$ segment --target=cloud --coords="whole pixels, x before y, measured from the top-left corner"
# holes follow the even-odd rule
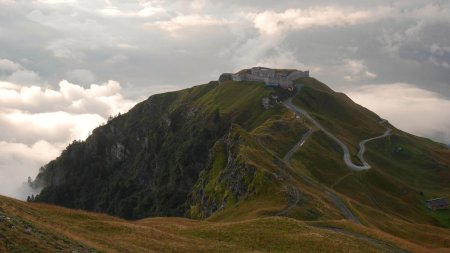
[[[217,18],[207,15],[191,14],[193,15],[178,15],[169,20],[152,22],[150,23],[146,23],[145,26],[150,27],[156,27],[169,33],[174,34],[185,29],[191,29],[195,28],[199,29],[210,26],[214,26],[227,25],[231,22],[222,18]]]
[[[37,0],[36,2],[44,4],[70,4],[77,3],[77,0]]]
[[[38,193],[33,191],[24,183],[28,177],[33,178],[36,174],[40,166],[41,166],[58,156],[66,144],[65,143],[53,144],[43,140],[41,140],[29,145],[12,142],[0,141],[0,178],[1,182],[0,187],[0,194],[9,196],[21,199],[25,199],[29,195]]]
[[[8,59],[0,59],[0,71],[2,72],[6,72],[8,73],[17,71],[23,68],[22,67],[20,64],[19,64],[12,61]]]
[[[335,27],[339,26],[360,24],[377,20],[390,16],[393,9],[390,7],[381,6],[370,10],[360,10],[352,8],[348,8],[333,6],[321,6],[302,9],[288,9],[282,12],[266,11],[258,13],[254,13],[248,14],[248,18],[252,21],[261,34],[275,35],[288,30],[301,30],[310,28],[323,26],[328,27]]]
[[[4,112],[0,112],[0,118],[2,133],[0,133],[0,139],[3,140],[23,143],[28,145],[36,142],[40,140],[45,140],[53,143],[57,142],[66,143],[72,140],[84,140],[88,135],[90,131],[106,121],[104,118],[96,114],[74,114],[61,111],[56,112],[36,113],[29,113],[16,110]],[[9,135],[13,130],[14,132],[14,136]],[[34,126],[31,128],[28,126]]]
[[[99,115],[104,118],[119,112],[124,112],[132,106],[135,102],[126,99],[120,94],[121,88],[119,83],[111,80],[100,85],[96,84],[91,84],[88,89],[64,80],[59,83],[59,89],[55,90],[50,88],[43,88],[39,86],[23,86],[16,84],[5,82],[1,82],[0,89],[0,109],[16,109],[33,113],[42,112],[53,112],[62,111],[72,113],[94,113]]]
[[[129,58],[129,57],[123,54],[117,54],[115,55],[114,55],[110,57],[106,60],[106,63],[111,65],[121,63],[128,60]]]
[[[109,6],[99,11],[100,14],[107,17],[130,17],[147,18],[158,14],[165,13],[165,11],[163,8],[157,7],[148,6],[141,9],[141,10],[133,12],[134,11],[123,11],[118,8],[119,7]]]
[[[421,136],[427,137],[440,142],[446,143],[450,143],[450,109],[450,100],[443,97],[436,93],[405,83],[394,83],[396,84],[374,85],[368,85],[352,90],[347,91],[346,94],[356,102],[374,111],[382,117],[387,119],[394,125],[402,130]]]
[[[342,71],[344,72],[344,79],[348,81],[357,81],[367,79],[371,79],[376,77],[376,74],[373,73],[368,70],[368,68],[362,60],[352,59],[344,59],[344,63],[342,67]]]
[[[92,71],[84,69],[76,69],[69,71],[67,74],[68,79],[73,82],[78,83],[85,84],[89,84],[95,82],[96,78],[94,74]]]
[[[402,31],[395,31],[383,30],[383,34],[380,40],[384,45],[383,49],[387,52],[391,54],[397,54],[401,47],[410,43],[420,41],[420,35],[425,25],[423,21],[420,21],[408,27]]]
[[[108,116],[126,112],[136,103],[123,97],[120,83],[111,80],[101,84],[92,84],[86,88],[80,85],[63,80],[59,82],[58,89],[46,88],[36,85],[24,85],[7,81],[0,81],[0,194],[11,196],[24,199],[28,195],[34,193],[23,183],[28,176],[35,177],[40,167],[56,157],[72,140],[84,140],[94,128],[105,122]],[[24,67],[12,61],[2,60],[0,64],[1,69],[14,73],[22,73],[19,71],[28,71]],[[91,71],[83,69],[77,69],[68,73],[79,78],[91,79]]]
[[[444,67],[442,68],[450,69],[450,46],[441,45],[437,43],[433,43],[430,47],[431,56],[429,57],[429,61],[437,66]]]
[[[17,1],[13,0],[0,0],[0,4],[5,4],[3,5],[12,4],[16,2]]]
[[[157,1],[144,1],[140,0],[142,1],[138,1],[138,6],[134,6],[124,2],[117,1],[115,6],[110,2],[112,1],[107,1],[107,6],[99,10],[98,13],[103,16],[108,17],[115,17],[138,18],[147,18],[167,13],[166,10],[158,5],[162,4]]]
[[[13,83],[24,84],[24,85],[40,83],[40,79],[39,75],[35,72],[24,68],[21,64],[15,62],[8,59],[0,59],[0,78],[8,81]]]

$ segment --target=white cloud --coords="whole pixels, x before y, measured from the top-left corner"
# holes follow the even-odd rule
[[[0,0],[0,4],[6,4],[4,5],[13,4],[17,2],[14,0]]]
[[[0,133],[0,140],[4,140],[10,142],[22,143],[28,145],[39,141],[40,140],[45,140],[51,143],[67,143],[73,140],[84,140],[90,131],[102,123],[106,121],[105,118],[97,114],[74,114],[62,111],[38,113],[30,113],[17,110],[6,111],[0,112],[0,118],[2,133]],[[11,132],[15,132],[13,136],[10,135]]]
[[[79,1],[75,0],[35,0],[35,2],[45,4],[71,4],[76,3]]]
[[[44,88],[35,85],[27,86],[6,81],[0,81],[0,194],[20,198],[24,198],[33,192],[23,183],[28,176],[35,177],[38,172],[39,167],[53,159],[73,140],[84,140],[94,128],[105,122],[108,116],[126,112],[136,103],[124,98],[121,93],[121,87],[119,83],[111,80],[102,84],[92,84],[87,88],[64,80],[59,83],[59,89]],[[13,71],[19,69],[13,73],[26,70],[8,62],[6,66]],[[75,74],[83,75],[90,74],[90,70],[75,70]]]
[[[180,15],[176,16],[169,20],[163,21],[158,21],[144,24],[148,27],[157,27],[160,29],[168,32],[175,35],[175,33],[183,30],[184,29],[189,29],[195,28],[199,29],[204,27],[213,26],[225,25],[230,24],[230,21],[222,18],[217,18],[207,15],[194,14],[190,15]]]
[[[100,10],[99,13],[104,16],[109,17],[127,17],[131,18],[135,17],[142,18],[146,18],[165,13],[164,9],[160,7],[156,7],[149,5],[151,4],[145,4],[147,5],[143,8],[137,11],[124,11],[119,8],[120,7],[113,6],[109,6]]]
[[[128,100],[121,95],[121,87],[119,83],[111,80],[101,85],[95,84],[91,84],[89,88],[85,88],[79,85],[64,80],[59,83],[59,89],[55,90],[48,88],[43,88],[39,86],[23,86],[6,82],[0,82],[0,109],[16,109],[34,112],[48,112],[63,111],[73,113],[95,113],[104,118],[128,110],[135,102]]]
[[[355,59],[344,59],[343,65],[344,66],[340,67],[344,73],[344,79],[348,81],[357,81],[367,79],[372,79],[376,77],[376,74],[373,73],[369,71],[367,66],[365,65],[364,61]]]
[[[387,119],[394,125],[402,130],[421,136],[427,137],[445,143],[450,143],[450,109],[450,101],[436,93],[416,87],[410,84],[402,83],[394,83],[396,84],[374,85],[369,85],[353,90],[348,91],[345,93],[356,102],[374,111],[382,117]]]
[[[207,5],[208,1],[209,0],[191,0],[187,1],[190,3],[190,8],[194,10],[195,11],[199,11],[201,10]]]
[[[252,21],[261,34],[275,35],[288,30],[301,30],[319,26],[333,27],[347,25],[352,25],[370,22],[390,16],[393,10],[392,8],[383,6],[368,10],[360,10],[352,8],[339,7],[335,6],[321,6],[319,7],[313,7],[302,9],[288,9],[282,12],[266,11],[258,13],[254,13],[248,14],[248,18]]]
[[[1,182],[0,187],[0,194],[15,197],[20,199],[24,199],[29,195],[37,193],[22,183],[27,180],[28,177],[34,178],[36,175],[40,167],[56,157],[59,154],[66,144],[64,143],[59,143],[53,144],[43,140],[41,140],[29,145],[27,145],[20,143],[0,141],[0,178]]]

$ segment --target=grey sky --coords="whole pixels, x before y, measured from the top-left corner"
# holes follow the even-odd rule
[[[217,79],[219,74],[257,65],[309,69],[312,75],[337,90],[346,92],[357,102],[375,111],[402,129],[443,142],[450,143],[450,1],[403,1],[346,1],[232,0],[170,0],[105,0],[0,0],[0,178],[35,176],[39,165],[52,158],[74,138],[83,139],[93,127],[106,119],[108,115],[126,111],[136,102],[144,99],[152,94],[191,86]],[[19,184],[16,178],[9,188],[0,189],[0,194],[19,196],[15,188]],[[48,156],[39,155],[42,149],[36,147],[48,147]]]

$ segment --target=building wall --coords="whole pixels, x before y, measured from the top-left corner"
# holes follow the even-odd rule
[[[231,79],[231,80],[236,81],[254,81],[263,82],[267,85],[274,86],[279,86],[286,89],[293,87],[293,80],[304,77],[309,77],[309,71],[299,71],[297,70],[290,73],[287,71],[271,69],[259,67],[253,67],[249,73],[242,72],[234,74],[222,74],[220,78],[219,77],[219,82]]]

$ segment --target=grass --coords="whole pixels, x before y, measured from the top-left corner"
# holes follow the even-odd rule
[[[301,91],[293,101],[297,105],[307,110],[323,125],[340,139],[348,145],[352,153],[357,153],[358,145],[361,140],[380,135],[384,132],[385,128],[377,123],[381,120],[377,115],[365,108],[355,103],[344,94],[334,92],[322,83],[312,78],[305,78],[300,81],[302,86]]]
[[[127,221],[101,214],[73,210],[42,204],[30,204],[4,197],[0,197],[0,207],[4,215],[10,217],[17,217],[33,226],[33,233],[12,234],[13,229],[6,228],[6,236],[14,236],[14,238],[6,239],[3,231],[0,237],[0,247],[7,247],[12,252],[48,252],[53,251],[61,244],[66,245],[60,249],[68,251],[75,250],[83,251],[90,249],[95,251],[110,252],[257,252],[297,252],[301,251],[316,252],[382,252],[380,248],[360,239],[341,233],[320,229],[297,220],[281,217],[273,217],[253,219],[236,222],[216,222],[198,221],[180,218],[154,218],[135,221]],[[46,236],[42,237],[37,231],[45,231]],[[7,240],[16,244],[6,243]],[[372,236],[372,232],[367,233]]]

